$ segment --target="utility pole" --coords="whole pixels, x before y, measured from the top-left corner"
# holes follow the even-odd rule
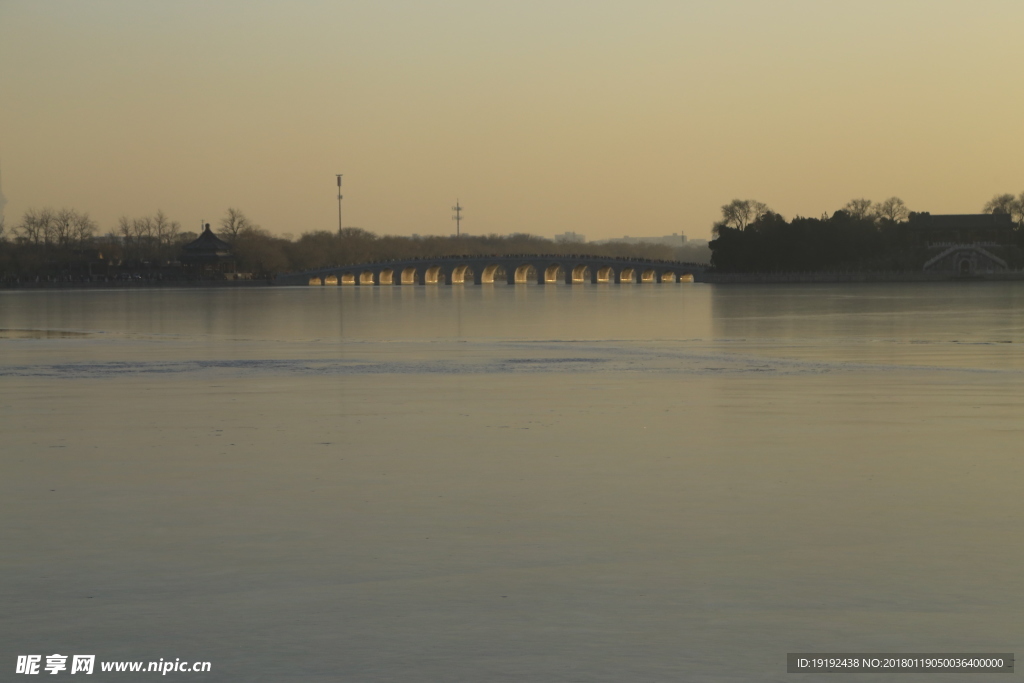
[[[4,219],[4,211],[7,201],[3,194],[2,189],[2,183],[0,183],[0,226],[2,226]]]
[[[338,193],[337,197],[338,201],[338,229],[340,235],[342,231],[342,195],[341,191],[342,183],[342,178],[343,174],[336,174],[337,180]]]
[[[459,203],[459,200],[457,199],[456,205],[451,208],[455,213],[452,218],[452,219],[456,221],[457,229],[457,237],[461,236],[460,235],[460,230],[461,216],[462,208]]]

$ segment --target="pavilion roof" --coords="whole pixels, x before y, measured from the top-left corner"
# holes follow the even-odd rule
[[[231,245],[215,235],[207,224],[201,235],[196,239],[181,248],[187,253],[208,252],[217,252],[230,251]]]

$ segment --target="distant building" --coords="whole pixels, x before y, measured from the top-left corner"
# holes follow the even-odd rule
[[[556,242],[563,243],[574,242],[578,242],[582,243],[586,242],[586,237],[585,235],[573,232],[564,232],[566,233],[556,234],[554,238]]]
[[[913,213],[907,223],[914,240],[920,246],[927,247],[933,254],[924,265],[924,270],[930,272],[953,272],[964,275],[1005,271],[1008,263],[1001,255],[1013,243],[1014,225],[1009,214],[975,214],[933,215],[926,213]]]
[[[206,224],[204,231],[198,238],[182,247],[181,261],[184,266],[202,271],[229,273],[234,271],[235,261],[230,244],[219,238],[210,230],[209,224]]]
[[[951,245],[927,261],[924,266],[925,272],[952,272],[964,275],[974,275],[982,273],[993,273],[1007,270],[1007,262],[984,247],[973,244]]]
[[[932,215],[928,213],[912,213],[907,225],[919,244],[925,246],[939,246],[957,244],[1012,245],[1014,225],[1010,214],[972,214]]]
[[[652,244],[661,244],[672,247],[681,247],[687,240],[685,234],[677,233],[670,234],[672,235],[645,237],[633,237],[627,236],[594,242],[600,244],[612,244],[616,243],[633,244],[645,243]]]

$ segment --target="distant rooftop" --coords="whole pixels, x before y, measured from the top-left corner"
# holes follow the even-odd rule
[[[202,234],[195,240],[183,246],[181,259],[183,263],[197,265],[213,265],[231,262],[233,258],[230,244],[219,238],[212,232],[207,224]]]
[[[685,234],[675,233],[670,235],[637,237],[626,236],[604,240],[595,241],[594,244],[612,244],[616,243],[633,244],[647,243],[652,244],[663,244],[669,246],[682,246],[687,240]]]
[[[911,215],[912,222],[918,222],[931,228],[940,229],[964,229],[1010,228],[1013,224],[1011,216],[1003,213],[965,214],[940,214],[934,215],[927,213],[916,213]]]

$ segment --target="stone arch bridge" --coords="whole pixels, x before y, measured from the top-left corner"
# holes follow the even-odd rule
[[[626,283],[667,283],[700,281],[706,266],[701,264],[660,260],[578,255],[513,255],[483,256],[472,255],[386,261],[324,268],[278,275],[276,281],[280,285],[368,285],[487,284],[503,281],[510,285],[534,282],[539,284]]]

